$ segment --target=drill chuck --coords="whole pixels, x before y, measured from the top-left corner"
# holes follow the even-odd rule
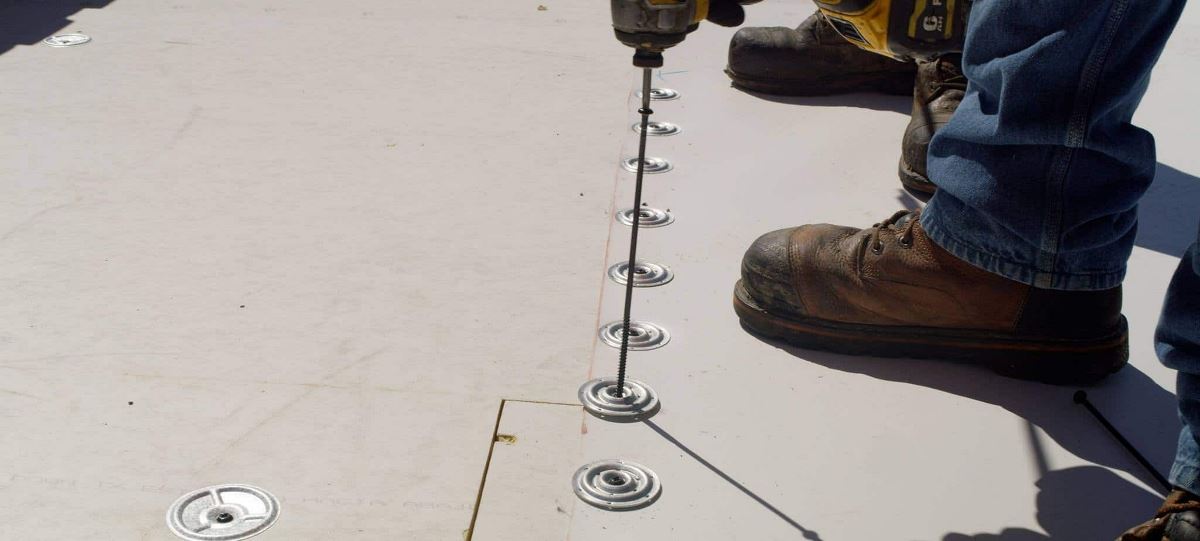
[[[662,52],[666,49],[681,43],[690,32],[696,29],[707,12],[708,0],[611,0],[614,33],[620,42],[635,49],[633,64],[639,67],[660,67],[662,63]]]

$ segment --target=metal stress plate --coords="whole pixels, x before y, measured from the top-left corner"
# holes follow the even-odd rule
[[[573,477],[573,487],[577,496],[586,503],[595,507],[611,511],[629,511],[643,508],[654,503],[661,494],[661,484],[656,474],[644,466],[636,463],[620,460],[604,460],[585,465],[577,470]]]
[[[660,409],[660,403],[654,390],[644,383],[636,380],[626,379],[622,396],[617,396],[617,378],[613,377],[592,379],[579,388],[578,397],[585,410],[597,418],[613,422],[639,422],[653,416]]]
[[[628,349],[632,351],[640,351],[657,349],[667,344],[670,340],[670,336],[667,330],[653,323],[638,321],[630,321]],[[614,321],[602,326],[599,332],[601,340],[606,344],[615,348],[620,348],[623,325],[623,321]]]
[[[656,174],[668,172],[673,169],[672,164],[664,158],[652,157],[646,157],[644,163],[644,173],[649,174]],[[631,172],[636,173],[638,168],[638,157],[631,157],[622,160],[621,165],[624,170]]]
[[[633,287],[654,287],[669,283],[675,277],[670,269],[659,264],[641,261],[636,261],[633,270]],[[628,262],[623,261],[609,267],[608,277],[618,284],[625,285],[629,274],[629,267]]]
[[[51,36],[44,39],[43,43],[52,47],[69,47],[81,45],[90,42],[91,38],[86,35],[78,33],[68,33],[59,35]]]
[[[206,487],[184,495],[173,503],[167,513],[167,526],[177,537],[192,541],[239,541],[253,537],[269,529],[278,519],[280,510],[278,501],[274,496],[262,489],[247,485],[228,484]]]
[[[678,91],[668,88],[652,88],[650,92],[651,94],[651,100],[658,101],[666,101],[678,99],[681,95]],[[637,90],[636,94],[638,98],[642,98],[642,92]]]
[[[647,135],[652,136],[670,136],[678,134],[683,130],[677,125],[671,122],[651,121],[647,123]],[[632,125],[633,132],[641,133],[641,123],[639,122]]]
[[[639,227],[648,228],[662,227],[670,224],[674,222],[674,217],[671,212],[647,206],[643,206],[638,212],[639,220]],[[615,216],[616,220],[625,225],[632,226],[634,210],[631,207],[617,212]]]

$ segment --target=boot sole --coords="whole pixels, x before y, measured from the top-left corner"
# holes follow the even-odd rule
[[[916,197],[922,201],[927,201],[937,191],[937,186],[929,181],[927,177],[914,171],[904,160],[902,156],[900,160],[898,170],[900,180],[903,187]]]
[[[844,323],[814,318],[795,318],[773,315],[753,302],[739,279],[735,287],[734,308],[744,328],[755,334],[803,348],[859,356],[947,360],[984,366],[1004,376],[1058,385],[1086,385],[1095,383],[1123,367],[1128,360],[1128,335],[1126,318],[1122,315],[1118,328],[1107,336],[1086,340],[1050,339],[1021,337],[1007,333],[960,329],[940,329],[924,327],[898,327]]]
[[[912,96],[915,74],[887,72],[871,72],[859,74],[852,78],[847,76],[829,78],[802,82],[750,77],[738,73],[727,67],[725,73],[730,77],[735,88],[772,95],[794,97],[815,97],[864,92],[875,92],[889,95]]]

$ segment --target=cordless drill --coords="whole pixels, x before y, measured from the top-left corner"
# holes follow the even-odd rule
[[[819,9],[842,36],[863,49],[902,60],[923,59],[961,50],[972,0],[814,0]],[[613,26],[618,41],[636,49],[632,63],[637,67],[654,68],[662,67],[664,50],[680,43],[709,15],[710,3],[720,0],[611,0]],[[743,5],[758,0],[742,0]]]

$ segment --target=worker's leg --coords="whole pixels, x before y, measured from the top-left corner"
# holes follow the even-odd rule
[[[1195,494],[1200,494],[1200,445],[1196,439],[1200,434],[1200,253],[1200,239],[1188,251],[1178,266],[1167,293],[1162,314],[1156,334],[1156,349],[1161,361],[1169,367],[1179,371],[1177,385],[1180,415],[1184,425],[1180,438],[1177,455],[1170,477],[1172,483]]]
[[[1058,382],[1095,380],[1121,367],[1128,357],[1127,330],[1121,311],[1120,285],[1133,241],[1137,201],[1153,177],[1156,162],[1152,136],[1130,123],[1155,63],[1182,9],[1184,0],[1050,0],[1017,3],[1005,0],[976,0],[972,11],[962,63],[969,82],[960,108],[932,140],[928,156],[931,178],[940,187],[918,222],[904,212],[867,229],[817,225],[767,233],[753,244],[743,260],[742,281],[735,289],[735,306],[746,328],[802,346],[858,354],[954,359],[980,362],[1009,375]]]
[[[1050,0],[1016,3],[1003,0],[978,0],[973,7],[963,61],[969,89],[953,119],[933,138],[928,155],[929,176],[940,187],[922,218],[922,225],[935,242],[958,257],[994,273],[1041,288],[1093,291],[1120,285],[1135,234],[1136,204],[1154,176],[1156,162],[1153,137],[1130,122],[1148,84],[1150,73],[1183,8],[1184,0]]]
[[[1183,424],[1178,444],[1176,457],[1170,475],[1170,482],[1180,489],[1173,492],[1153,519],[1128,531],[1119,541],[1159,541],[1166,538],[1175,541],[1193,541],[1200,538],[1200,503],[1195,496],[1200,493],[1200,443],[1196,440],[1200,432],[1200,237],[1181,260],[1168,289],[1155,338],[1158,356],[1164,364],[1178,371],[1177,386],[1180,418]]]

